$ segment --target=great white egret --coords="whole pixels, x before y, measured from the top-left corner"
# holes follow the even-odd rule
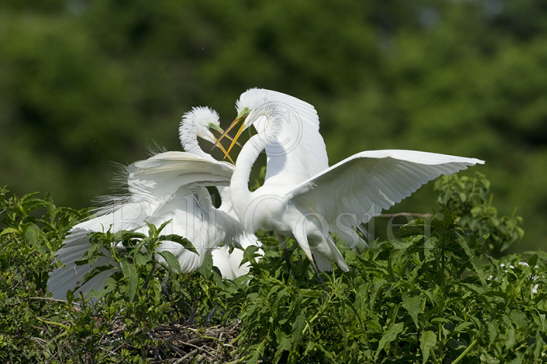
[[[227,151],[228,153],[243,131],[252,124],[257,128],[258,134],[250,138],[243,147],[237,159],[230,186],[233,205],[246,231],[254,232],[260,229],[272,230],[283,235],[292,235],[319,271],[330,270],[334,261],[343,271],[348,269],[343,257],[334,243],[329,233],[337,234],[352,247],[367,245],[356,233],[355,228],[397,203],[414,192],[422,185],[439,176],[454,173],[476,164],[484,164],[479,159],[408,150],[386,150],[366,151],[355,154],[329,168],[325,167],[313,176],[295,184],[304,173],[290,162],[307,156],[295,154],[309,149],[310,156],[327,154],[323,143],[317,143],[318,138],[310,139],[305,129],[303,144],[290,146],[283,144],[281,137],[289,135],[299,135],[297,122],[287,120],[287,110],[302,110],[302,103],[266,90],[253,89],[243,94],[238,103],[238,116],[231,127],[237,122],[243,122]],[[268,182],[253,192],[249,191],[248,184],[252,167],[261,152],[273,143],[279,152],[276,157],[280,163],[275,169],[284,171],[281,178],[276,178],[274,183]],[[301,125],[311,129],[311,134],[318,133],[318,127],[304,118]],[[315,145],[308,140],[315,140]]]
[[[275,91],[263,89],[253,88],[242,93],[236,103],[236,108],[238,115],[225,132],[217,141],[217,146],[222,138],[239,122],[245,119],[253,121],[247,123],[246,128],[252,124],[258,133],[270,137],[266,146],[267,166],[265,184],[270,185],[282,184],[283,185],[299,183],[313,176],[328,167],[328,158],[324,141],[319,131],[319,118],[314,106],[295,97]],[[279,118],[275,120],[277,133],[270,133],[272,119],[267,117],[270,108],[275,108]],[[245,128],[240,128],[236,134],[231,145],[225,153],[227,157]]]
[[[187,250],[177,243],[166,241],[159,246],[159,251],[168,250],[177,257],[182,271],[187,272],[197,269],[202,263],[206,255],[212,250],[213,264],[218,267],[224,278],[232,279],[248,272],[249,264],[242,265],[243,251],[236,248],[231,252],[227,246],[218,247],[219,242],[235,240],[242,248],[259,244],[254,234],[244,234],[232,208],[227,187],[218,187],[223,200],[219,209],[214,208],[209,194],[203,185],[227,185],[233,171],[233,165],[217,161],[199,147],[198,137],[213,143],[215,139],[209,128],[221,132],[218,114],[209,108],[197,107],[184,115],[179,130],[181,143],[186,152],[167,152],[157,154],[145,160],[134,163],[127,168],[127,182],[128,196],[106,199],[111,203],[97,212],[98,216],[73,227],[56,255],[56,259],[62,263],[62,267],[50,273],[48,288],[56,298],[64,299],[68,290],[78,289],[74,292],[86,294],[103,286],[106,279],[117,270],[117,266],[108,253],[91,264],[77,265],[90,247],[89,236],[91,232],[130,230],[146,233],[146,222],[158,225],[170,220],[163,233],[184,236],[194,244],[199,255]],[[84,283],[87,274],[99,266],[112,266]]]

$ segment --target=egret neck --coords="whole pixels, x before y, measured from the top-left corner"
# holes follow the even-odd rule
[[[260,134],[257,134],[250,138],[244,145],[238,156],[235,169],[231,179],[230,187],[232,203],[233,206],[240,219],[245,217],[248,205],[252,200],[252,193],[249,189],[248,185],[252,168],[262,151],[266,148],[267,142],[267,138]]]
[[[195,118],[191,117],[185,119],[181,124],[179,130],[179,135],[181,144],[185,151],[205,158],[212,159],[211,155],[203,151],[198,142],[198,138],[197,133],[198,126]]]

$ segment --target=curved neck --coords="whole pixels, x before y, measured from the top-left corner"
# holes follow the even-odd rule
[[[253,166],[262,151],[266,148],[267,143],[267,139],[259,133],[249,139],[244,145],[238,156],[233,174],[231,179],[230,188],[231,198],[233,206],[240,219],[244,216],[246,208],[252,197],[248,185],[251,172]]]
[[[230,187],[228,186],[216,186],[216,188],[219,193],[221,200],[221,204],[218,209],[218,210],[228,212],[234,209],[233,208],[233,207],[231,199],[231,194]]]
[[[187,152],[198,155],[204,157],[209,157],[210,155],[204,152],[199,145],[198,141],[197,132],[197,126],[194,120],[191,118],[182,121],[179,130],[179,136],[183,149]]]

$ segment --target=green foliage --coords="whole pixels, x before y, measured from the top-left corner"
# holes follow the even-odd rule
[[[48,199],[40,199],[34,193],[17,198],[2,187],[0,193],[0,363],[21,363],[49,361],[66,363],[95,362],[116,363],[121,361],[139,363],[148,356],[149,350],[174,355],[182,350],[163,340],[154,330],[171,323],[183,323],[191,329],[199,329],[199,324],[226,323],[228,317],[234,316],[232,307],[227,306],[227,297],[236,296],[235,283],[224,282],[211,266],[211,262],[202,267],[204,274],[181,275],[177,260],[173,261],[167,252],[152,254],[164,239],[177,242],[192,250],[192,243],[181,237],[161,234],[162,227],[149,226],[148,236],[131,232],[109,233],[97,233],[92,236],[90,249],[79,263],[83,264],[99,257],[106,246],[111,251],[119,268],[109,280],[105,290],[96,294],[91,302],[70,296],[68,302],[50,299],[46,291],[47,274],[56,267],[52,263],[54,253],[61,245],[69,228],[89,215],[86,211],[57,207]],[[212,356],[221,358],[227,354],[223,352],[223,332],[218,332],[219,338],[212,337],[205,331],[192,334],[190,338],[196,342],[209,342],[219,353]],[[112,246],[112,242],[123,245],[123,254]]]
[[[60,323],[52,324],[47,323],[62,317],[65,310],[70,309],[66,304],[51,304],[45,297],[48,272],[53,268],[51,264],[54,251],[60,247],[64,236],[70,227],[87,215],[85,212],[55,206],[50,200],[38,198],[36,194],[30,194],[19,198],[11,194],[4,188],[0,188],[0,362],[36,362],[47,357],[47,343],[40,338],[53,337],[57,334]]]
[[[476,174],[475,178],[463,176],[446,176],[439,179],[435,184],[435,189],[440,193],[437,200],[440,214],[445,215],[445,220],[450,221],[451,226],[445,226],[445,230],[450,231],[457,236],[453,238],[460,243],[468,255],[471,250],[478,255],[486,254],[493,255],[498,255],[511,247],[514,242],[522,239],[524,232],[521,226],[522,218],[515,216],[511,217],[499,216],[496,208],[492,206],[492,197],[489,193],[490,183],[482,174]],[[466,243],[469,247],[462,245]]]
[[[415,220],[404,227],[398,240],[374,242],[373,247],[358,255],[349,251],[344,252],[350,267],[350,273],[335,272],[318,276],[302,263],[306,258],[290,241],[288,251],[295,255],[287,258],[277,242],[265,246],[266,256],[254,267],[246,302],[241,314],[241,332],[237,340],[249,364],[262,359],[266,362],[280,363],[322,362],[447,362],[511,362],[539,362],[547,358],[547,341],[546,320],[547,298],[543,283],[547,278],[547,255],[540,253],[493,258],[523,235],[519,218],[498,217],[496,210],[491,204],[488,181],[481,175],[474,178],[450,176],[441,179],[435,184],[439,194],[436,214],[428,220]]]
[[[201,270],[192,274],[178,274],[178,265],[167,255],[153,254],[162,240],[178,241],[190,249],[192,244],[181,237],[162,235],[162,227],[149,226],[148,235],[129,232],[93,234],[91,248],[82,263],[96,259],[105,248],[111,251],[119,268],[108,281],[106,289],[97,293],[91,301],[72,296],[68,302],[52,300],[45,291],[48,272],[54,268],[51,261],[69,227],[87,216],[88,212],[56,207],[51,201],[32,195],[17,197],[0,188],[0,361],[8,363],[45,362],[75,363],[160,362],[183,357],[194,362],[349,363],[403,362],[408,363],[449,362],[530,363],[547,361],[547,255],[541,252],[510,255],[502,255],[522,234],[520,218],[500,216],[493,206],[488,182],[481,174],[475,177],[455,176],[442,178],[436,182],[437,204],[431,216],[414,219],[393,234],[394,239],[370,241],[371,247],[360,253],[343,249],[351,270],[316,274],[293,238],[282,243],[266,231],[260,234],[265,256],[258,260],[254,249],[247,249],[246,257],[252,264],[251,274],[233,281],[222,281],[209,256]]]

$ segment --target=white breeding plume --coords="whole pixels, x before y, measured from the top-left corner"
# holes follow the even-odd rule
[[[103,287],[106,279],[118,269],[117,265],[105,250],[105,256],[90,264],[79,265],[75,263],[86,254],[90,246],[89,234],[93,232],[131,230],[147,233],[146,222],[158,225],[170,220],[163,232],[183,236],[192,242],[198,253],[191,252],[175,242],[166,241],[161,244],[157,251],[169,251],[177,257],[182,271],[189,272],[199,268],[212,249],[218,250],[213,255],[213,264],[219,268],[223,276],[230,279],[248,273],[249,264],[240,265],[244,252],[236,248],[230,253],[228,247],[218,247],[221,242],[237,242],[244,247],[260,244],[254,235],[244,233],[231,206],[228,187],[218,187],[223,200],[218,210],[213,206],[210,195],[204,186],[228,186],[233,170],[233,165],[218,161],[201,149],[198,142],[198,137],[215,144],[215,139],[210,129],[221,131],[218,114],[209,108],[198,107],[183,116],[179,130],[180,139],[185,152],[164,152],[134,163],[127,168],[127,196],[106,198],[107,206],[99,210],[94,218],[83,222],[72,228],[55,258],[62,263],[62,267],[50,273],[48,288],[55,298],[64,299],[68,291],[78,288],[74,293],[87,295],[90,291]],[[101,266],[112,266],[106,270],[84,283],[87,274]],[[158,255],[158,261],[164,259]]]

